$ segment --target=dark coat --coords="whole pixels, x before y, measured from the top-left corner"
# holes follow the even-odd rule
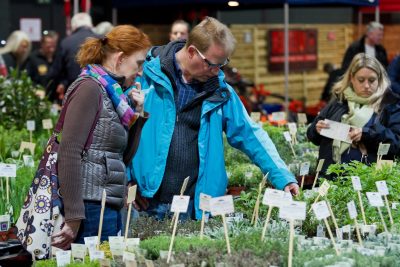
[[[366,36],[363,36],[362,38],[352,43],[346,50],[342,64],[342,71],[345,72],[349,66],[354,56],[359,53],[365,53],[365,40]],[[387,54],[385,48],[381,45],[375,45],[376,57],[377,60],[386,68],[387,68],[388,64]]]
[[[388,75],[391,81],[391,87],[394,93],[395,92],[396,94],[400,94],[400,56],[396,56],[392,61],[389,66],[388,69]]]

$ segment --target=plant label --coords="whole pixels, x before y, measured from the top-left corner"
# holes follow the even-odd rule
[[[295,201],[291,201],[293,202],[285,203],[280,206],[279,215],[280,218],[288,220],[305,220],[306,216],[306,202]]]
[[[228,195],[224,196],[213,198],[210,201],[210,209],[212,216],[221,215],[232,213],[234,212],[234,208],[233,199],[232,195]]]
[[[317,235],[315,236],[320,237],[325,237],[325,233],[324,226],[320,224],[317,226]]]
[[[259,112],[251,112],[250,115],[251,119],[255,122],[256,122],[256,123],[260,121],[261,113]]]
[[[20,152],[21,151],[11,151],[11,154],[12,158],[17,158],[19,156]]]
[[[89,250],[90,261],[99,260],[104,259],[104,251],[94,250]]]
[[[384,196],[385,195],[389,195],[388,187],[387,186],[386,181],[376,181],[376,186],[378,190],[379,193]]]
[[[392,208],[393,210],[397,210],[397,206],[399,206],[399,203],[397,202],[392,202]]]
[[[307,124],[308,120],[307,122],[307,117],[305,113],[298,113],[297,116],[298,123],[303,124]]]
[[[326,179],[319,188],[318,191],[321,196],[325,196],[327,194],[330,187],[330,185],[328,181],[327,183]]]
[[[137,263],[135,259],[135,261],[130,260],[126,260],[128,261],[125,261],[125,267],[137,267]]]
[[[34,143],[22,141],[20,145],[19,151],[21,152],[19,153],[23,153],[25,149],[28,149],[31,153],[33,156],[36,144]]]
[[[64,251],[56,247],[52,246],[51,249],[51,259],[55,260],[56,259],[56,255],[57,251]]]
[[[329,125],[329,128],[324,128],[320,131],[320,135],[336,140],[352,144],[352,140],[349,138],[350,126],[350,125],[330,120],[326,119],[325,118],[325,122]]]
[[[85,246],[87,247],[89,251],[94,250],[95,250],[98,242],[98,237],[96,236],[92,236],[88,237],[84,237]]]
[[[100,259],[99,264],[100,262],[100,267],[111,267],[111,263],[110,259]]]
[[[42,122],[43,129],[52,129],[53,127],[53,123],[51,119],[43,119]]]
[[[352,182],[353,187],[355,191],[361,191],[362,189],[360,178],[359,176],[351,176]]]
[[[292,135],[296,135],[297,131],[297,127],[296,123],[292,122],[288,122],[290,123],[287,123],[289,131],[290,134]]]
[[[32,156],[30,155],[23,155],[23,157],[24,165],[28,167],[34,167],[34,161]]]
[[[334,229],[336,230],[336,236],[338,240],[343,240],[343,232],[341,228]]]
[[[348,233],[348,235],[351,231],[351,227],[350,225],[346,225],[342,227],[342,232],[344,233]],[[348,205],[349,208],[349,205],[350,201],[347,205]],[[354,205],[354,201],[352,201],[353,203]],[[354,207],[355,209],[355,206]]]
[[[347,203],[347,206],[350,218],[352,219],[356,219],[358,214],[356,208],[354,201],[351,201]]]
[[[272,117],[272,121],[282,121],[286,119],[286,113],[281,111],[282,112],[272,112],[271,117]]]
[[[326,201],[322,201],[312,204],[312,208],[315,214],[317,219],[320,220],[327,218],[331,215],[330,214]]]
[[[267,188],[264,194],[262,202],[265,206],[266,205],[274,207],[279,207],[285,202],[290,202],[291,200],[291,195],[289,192],[290,197],[290,201],[288,198],[289,198],[285,193],[284,191],[275,189]]]
[[[33,120],[28,120],[26,123],[27,126],[27,130],[30,131],[35,131],[35,126],[36,128],[35,121]]]
[[[135,254],[127,251],[124,251],[123,254],[123,262],[128,261],[135,261],[136,259]]]
[[[386,155],[388,154],[390,146],[390,144],[386,144],[380,143],[378,149],[377,155],[381,156]]]
[[[393,160],[379,160],[377,163],[376,168],[377,170],[381,170],[384,166],[386,166],[390,168],[392,168],[394,164]]]
[[[173,212],[175,212],[186,213],[187,211],[190,199],[190,196],[183,196],[175,195],[172,202],[170,211]]]
[[[383,201],[380,193],[378,192],[366,192],[367,197],[369,202],[371,206],[376,207],[382,207],[384,206],[384,202]]]
[[[16,164],[14,164],[0,163],[0,177],[16,177],[16,173],[17,167],[16,169]]]
[[[283,132],[284,137],[286,141],[290,143],[291,141],[292,143],[292,139],[290,134],[289,131],[284,131],[286,132]]]
[[[4,215],[1,215],[0,218],[0,231],[4,232],[9,230],[10,224],[10,215],[8,214]]]
[[[78,260],[82,262],[84,262],[84,261],[86,254],[87,247],[83,244],[73,243],[71,245],[71,254],[74,261]]]
[[[303,176],[309,174],[310,164],[310,162],[303,162],[302,164],[301,162],[300,169],[300,176]]]
[[[137,189],[137,185],[133,185],[135,186],[131,186],[128,191],[127,204],[128,202],[128,204],[133,202],[134,201],[135,201]]]
[[[71,251],[69,250],[66,251],[60,250],[61,251],[57,251],[56,254],[57,267],[62,267],[67,265],[71,263]]]
[[[204,211],[209,212],[210,210],[210,201],[212,197],[209,195],[202,193],[200,193],[200,204],[199,206],[202,211]]]
[[[316,171],[316,172],[320,172],[322,169],[325,159],[320,159],[317,166]]]

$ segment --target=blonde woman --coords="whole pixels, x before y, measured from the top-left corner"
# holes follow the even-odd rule
[[[31,41],[29,37],[26,33],[22,31],[17,30],[13,32],[8,38],[5,47],[0,48],[0,54],[3,58],[8,74],[11,68],[21,70],[25,70],[26,66],[31,49]]]
[[[319,159],[326,159],[322,171],[325,172],[328,166],[333,163],[344,162],[349,162],[353,160],[362,161],[368,163],[376,161],[376,154],[380,142],[392,144],[389,153],[389,157],[392,157],[399,152],[399,144],[400,122],[395,112],[391,114],[387,112],[387,101],[383,102],[384,95],[389,95],[391,92],[389,88],[390,84],[387,74],[383,67],[378,60],[363,53],[359,53],[353,59],[349,67],[343,76],[335,85],[333,89],[334,99],[320,113],[307,130],[307,135],[310,141],[320,146],[319,153]],[[336,121],[351,125],[349,136],[353,144],[338,141],[320,135],[321,130],[330,126],[324,119]]]

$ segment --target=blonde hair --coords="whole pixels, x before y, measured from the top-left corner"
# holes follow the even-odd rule
[[[24,32],[19,30],[16,30],[11,33],[8,38],[5,47],[1,48],[0,49],[0,55],[12,52],[10,53],[14,53],[16,52],[23,41],[27,41],[28,45],[28,48],[26,53],[17,59],[17,60],[19,64],[25,61],[28,57],[30,53],[32,44],[30,39],[28,35]]]
[[[209,47],[213,44],[217,44],[223,46],[226,52],[230,55],[233,53],[236,43],[236,41],[231,32],[229,28],[224,24],[220,22],[216,19],[211,17],[207,17],[193,28],[189,35],[186,45],[186,49],[191,45],[193,45],[202,52],[207,51]]]
[[[367,68],[373,71],[377,74],[378,78],[378,86],[376,92],[371,95],[370,100],[370,104],[373,108],[375,112],[379,112],[379,108],[384,94],[390,86],[390,81],[386,72],[384,68],[378,60],[374,57],[368,55],[364,53],[358,53],[353,59],[350,65],[344,74],[341,78],[333,87],[333,91],[338,99],[343,102],[344,97],[343,93],[345,89],[352,86],[351,79],[359,70],[363,68]]]
[[[109,54],[120,51],[129,56],[138,51],[141,51],[150,48],[151,44],[149,37],[140,30],[133,26],[129,25],[121,25],[115,27],[102,38],[87,38],[85,42],[81,46],[77,54],[77,62],[83,67],[89,64],[102,64]]]

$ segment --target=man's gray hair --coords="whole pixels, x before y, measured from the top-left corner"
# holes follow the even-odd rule
[[[367,32],[370,32],[377,29],[383,30],[384,28],[384,26],[380,23],[376,21],[374,21],[370,22],[367,26]]]
[[[85,13],[81,12],[83,13],[78,13],[73,16],[71,20],[71,30],[74,31],[79,28],[82,27],[87,27],[92,28],[93,26],[92,20],[91,16],[87,13]]]

